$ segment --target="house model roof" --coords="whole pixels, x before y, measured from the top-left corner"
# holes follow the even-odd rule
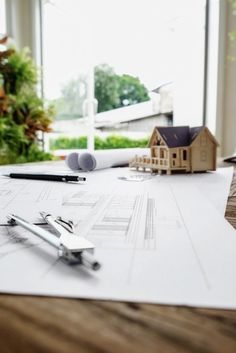
[[[176,127],[157,127],[155,128],[169,148],[188,146],[192,143],[202,130],[206,129],[209,136],[217,146],[219,144],[218,143],[214,137],[207,128],[203,126],[195,127],[190,128],[189,126],[178,126]]]

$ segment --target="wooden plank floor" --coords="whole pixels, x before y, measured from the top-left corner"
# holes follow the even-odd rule
[[[236,311],[213,310],[168,306],[111,302],[107,301],[98,301],[7,295],[0,295],[0,353],[8,353],[21,352],[28,353],[35,352],[66,353],[81,352],[114,353],[118,352],[141,353],[152,352],[159,353],[183,353],[187,352],[198,353],[236,353]],[[236,229],[236,175],[231,188],[226,213],[226,217]]]

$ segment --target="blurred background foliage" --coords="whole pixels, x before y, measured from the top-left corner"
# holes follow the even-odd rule
[[[103,139],[95,135],[95,149],[113,149],[122,148],[143,147],[147,147],[148,143],[148,138],[138,139],[130,139],[130,138],[117,135],[111,135],[104,139]],[[87,149],[87,136],[81,136],[83,137],[76,138],[60,137],[56,139],[50,139],[50,149],[54,150],[67,149]]]

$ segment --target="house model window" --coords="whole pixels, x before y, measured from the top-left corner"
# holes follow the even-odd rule
[[[200,158],[202,162],[205,162],[207,159],[207,155],[206,151],[201,151],[201,155]]]

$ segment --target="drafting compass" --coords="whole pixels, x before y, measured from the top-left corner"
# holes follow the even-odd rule
[[[53,218],[53,216],[44,212],[39,212],[42,217],[51,228],[53,228],[54,233],[51,232],[37,225],[29,223],[29,222],[22,218],[13,214],[10,214],[7,216],[8,220],[8,224],[13,225],[19,225],[28,230],[39,237],[47,242],[51,245],[58,249],[58,253],[59,257],[66,260],[70,264],[81,264],[94,270],[98,270],[101,266],[99,262],[94,259],[93,254],[95,248],[94,244],[89,241],[85,238],[75,234],[73,222],[64,220],[61,217]]]

